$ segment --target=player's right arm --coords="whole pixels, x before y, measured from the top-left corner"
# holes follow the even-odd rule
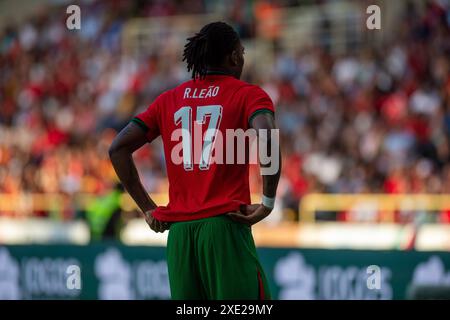
[[[130,122],[116,137],[113,141],[109,149],[109,156],[116,173],[124,187],[142,211],[144,213],[145,219],[151,229],[157,232],[163,232],[167,228],[166,224],[154,219],[151,213],[157,207],[146,191],[141,182],[133,159],[132,154],[146,143],[148,142],[147,136],[140,126],[134,122]]]

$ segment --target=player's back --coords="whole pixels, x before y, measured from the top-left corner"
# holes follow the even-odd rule
[[[267,94],[261,89],[227,75],[208,75],[203,79],[191,80],[159,96],[147,111],[137,117],[144,122],[149,129],[148,137],[152,139],[160,134],[163,140],[169,183],[169,203],[167,207],[159,207],[154,214],[156,218],[165,221],[182,221],[202,218],[238,210],[240,205],[250,203],[250,195],[248,179],[248,163],[237,163],[238,152],[243,152],[244,145],[238,145],[238,139],[234,138],[248,129],[251,116],[259,112],[273,112],[273,105]],[[230,155],[231,150],[236,154]]]

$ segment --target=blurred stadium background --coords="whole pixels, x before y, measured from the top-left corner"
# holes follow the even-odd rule
[[[450,275],[450,0],[373,1],[261,0],[77,1],[81,9],[81,30],[66,29],[68,0],[1,0],[0,5],[0,299],[167,299],[169,295],[164,249],[167,234],[152,234],[131,200],[118,185],[106,151],[115,135],[136,113],[145,108],[159,93],[190,78],[180,57],[186,37],[211,20],[224,20],[232,24],[241,36],[247,53],[243,79],[261,86],[268,92],[277,107],[277,121],[281,130],[284,165],[275,212],[264,222],[253,227],[253,232],[276,299],[400,299],[449,297]],[[160,140],[134,154],[143,183],[159,205],[167,203],[167,179]],[[381,8],[381,30],[368,30],[366,8],[374,3]],[[82,288],[69,288],[66,282],[70,264],[81,267]],[[251,169],[251,188],[256,202],[261,189],[257,166]],[[381,285],[374,288],[367,282],[372,275],[380,276]]]

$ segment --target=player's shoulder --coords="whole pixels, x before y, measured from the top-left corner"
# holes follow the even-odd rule
[[[157,99],[163,99],[167,98],[173,94],[174,92],[174,90],[178,87],[167,89],[162,92],[158,95]]]
[[[173,87],[175,88],[170,88],[165,90],[158,95],[155,100],[155,103],[162,106],[166,105],[172,101],[173,101],[175,92],[178,87]]]
[[[244,89],[248,89],[253,87],[257,87],[257,86],[248,82],[239,79],[233,78],[235,77],[230,77],[230,82],[237,87]]]
[[[180,95],[182,96],[186,88],[194,86],[195,84],[194,80],[190,79],[179,84],[171,89],[166,91],[166,94],[169,96],[175,96]]]
[[[178,97],[183,96],[183,92],[184,92],[186,88],[191,87],[195,85],[195,83],[192,79],[183,82],[174,87],[167,89],[161,93],[160,93],[156,99],[159,101],[169,102],[169,101],[177,98]]]
[[[271,100],[270,96],[268,94],[263,88],[258,85],[249,83],[244,81],[238,80],[241,84],[241,89],[239,90],[240,94],[248,99],[255,99],[253,98],[259,99],[261,98]]]
[[[238,90],[237,92],[241,95],[246,96],[251,95],[249,96],[256,95],[267,95],[267,93],[259,86],[239,79],[233,78],[233,84],[236,88]]]

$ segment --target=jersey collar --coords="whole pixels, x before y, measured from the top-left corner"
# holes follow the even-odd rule
[[[208,70],[206,73],[206,75],[221,75],[232,76],[232,74],[227,72],[216,70]]]

